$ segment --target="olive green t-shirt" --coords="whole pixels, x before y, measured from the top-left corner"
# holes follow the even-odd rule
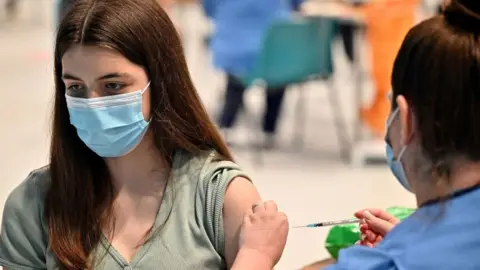
[[[163,200],[156,219],[152,233],[149,239],[139,250],[129,264],[103,237],[92,255],[95,259],[94,270],[141,269],[149,270],[160,269],[182,270],[187,269],[225,269],[224,250],[224,232],[222,214],[225,191],[231,180],[239,176],[248,178],[235,163],[227,161],[217,161],[214,154],[199,156],[178,152],[174,158],[170,179],[165,189]],[[5,205],[0,240],[0,265],[8,269],[21,270],[46,269],[57,269],[55,257],[49,248],[48,226],[44,217],[44,198],[50,182],[49,169],[45,167],[32,172],[9,196]]]

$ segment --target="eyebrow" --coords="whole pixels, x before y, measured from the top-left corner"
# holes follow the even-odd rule
[[[96,81],[101,80],[116,78],[127,77],[131,77],[130,74],[126,73],[110,73],[96,79]],[[63,79],[81,81],[81,79],[75,76],[68,73],[64,73],[62,76]]]

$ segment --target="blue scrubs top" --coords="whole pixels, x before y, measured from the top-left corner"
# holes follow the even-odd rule
[[[264,35],[268,29],[275,21],[289,18],[292,11],[298,9],[303,0],[203,0],[202,2],[206,15],[214,21],[215,25],[215,31],[212,37],[211,46],[215,66],[229,74],[240,76],[246,75],[251,71],[260,52]]]
[[[480,186],[472,188],[458,192],[449,200],[441,202],[435,201],[420,208],[411,216],[396,226],[376,248],[357,246],[340,251],[338,263],[325,269],[332,270],[445,270],[480,270]]]

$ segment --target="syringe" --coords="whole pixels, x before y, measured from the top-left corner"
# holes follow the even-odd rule
[[[345,219],[347,220],[329,221],[323,222],[310,224],[301,226],[295,226],[291,228],[312,228],[330,226],[341,225],[346,224],[350,224],[357,223],[361,220],[357,219]]]

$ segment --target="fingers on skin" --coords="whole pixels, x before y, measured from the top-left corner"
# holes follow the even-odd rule
[[[274,212],[278,212],[278,208],[277,204],[273,201],[269,200],[271,201],[266,201],[264,204],[264,208],[268,211]]]
[[[252,206],[253,212],[255,213],[260,212],[264,212],[265,210],[265,206],[263,202],[259,202],[261,203],[257,203]]]
[[[281,220],[282,219],[284,222],[285,220],[288,224],[288,218],[286,214],[282,212],[279,212],[278,214]]]
[[[244,219],[243,221],[245,225],[250,225],[252,223],[253,217],[254,214],[252,209],[248,209],[244,215]]]
[[[289,229],[290,227],[288,217],[282,212],[280,212],[279,215],[280,220],[282,221],[283,227],[286,231],[287,238],[286,236],[285,241],[286,243],[287,239],[290,229]]]

